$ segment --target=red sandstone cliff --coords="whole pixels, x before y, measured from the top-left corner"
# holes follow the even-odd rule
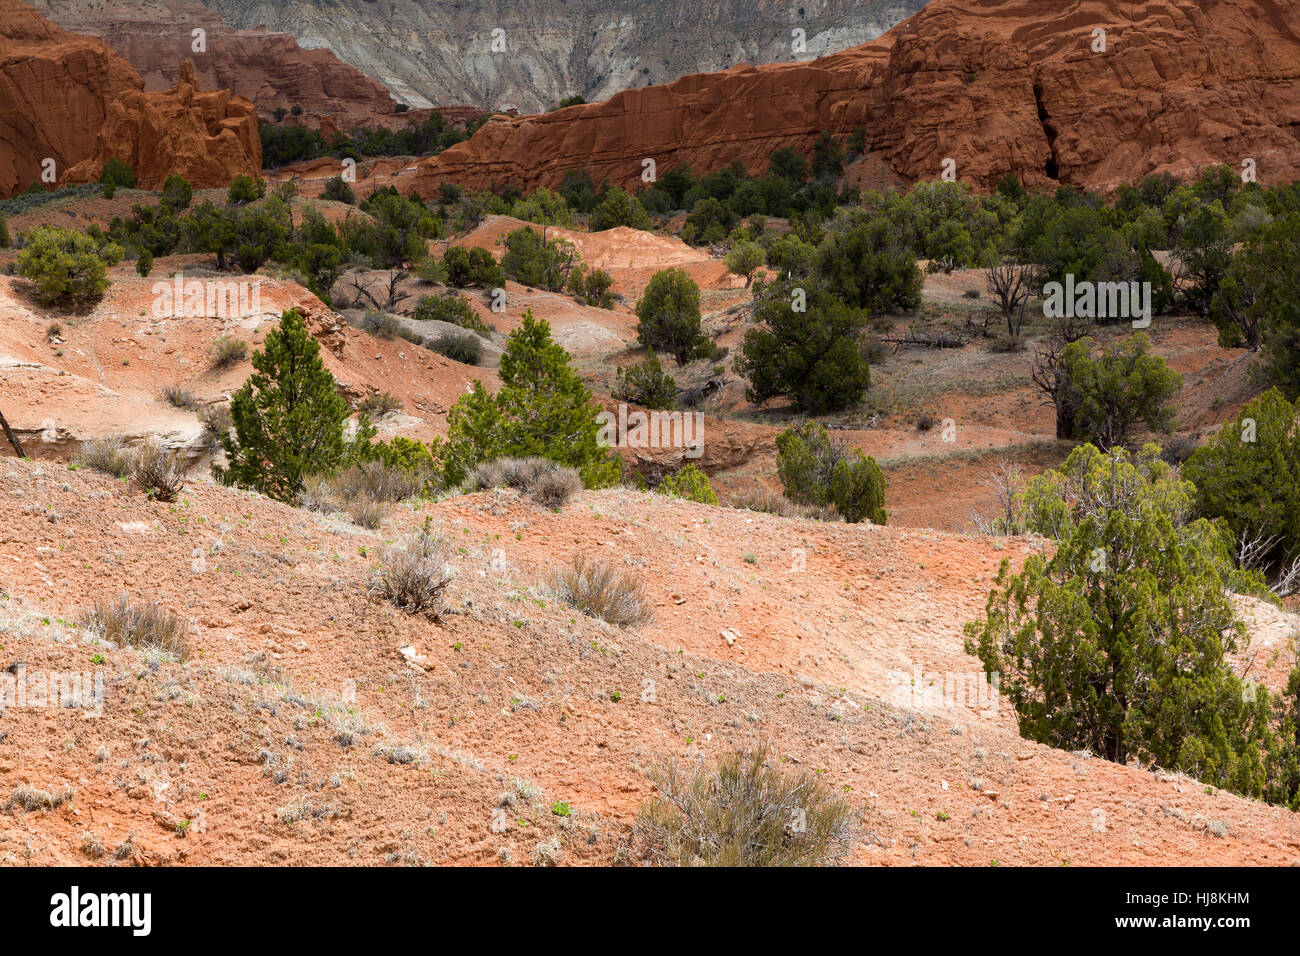
[[[198,0],[34,0],[33,5],[52,21],[64,28],[101,37],[139,71],[148,90],[165,90],[177,81],[181,62],[192,59],[198,79],[208,88],[228,89],[251,100],[261,114],[269,116],[276,110],[300,106],[310,117],[329,116],[341,127],[377,123],[377,117],[396,119],[395,102],[385,87],[325,49],[304,49],[293,36],[259,29],[235,30]],[[204,30],[202,50],[196,52],[193,30]]]
[[[192,65],[182,67],[179,82],[169,91],[145,92],[141,78],[132,67],[101,40],[65,32],[17,0],[0,0],[0,196],[8,196],[41,179],[43,160],[53,158],[59,183],[96,180],[108,158],[117,157],[132,167],[142,188],[157,188],[170,172],[180,173],[198,187],[222,186],[239,173],[258,175],[262,154],[252,103],[225,90],[201,93]]]
[[[555,187],[567,170],[587,168],[596,179],[627,186],[639,184],[644,158],[654,158],[660,174],[685,161],[699,174],[739,158],[750,170],[761,170],[772,150],[785,144],[808,151],[820,129],[844,136],[863,125],[872,156],[908,180],[937,178],[944,158],[956,160],[958,178],[988,189],[1009,170],[1033,187],[1063,183],[1105,189],[1163,170],[1185,175],[1212,163],[1255,159],[1262,182],[1300,178],[1300,9],[1294,0],[1077,0],[1056,13],[1040,0],[933,0],[926,8],[873,43],[804,64],[743,67],[618,94],[607,101],[536,116],[493,120],[471,139],[423,163],[416,180],[416,192],[429,197],[444,179],[475,187],[497,183]],[[1094,51],[1094,29],[1106,30],[1106,50]]]

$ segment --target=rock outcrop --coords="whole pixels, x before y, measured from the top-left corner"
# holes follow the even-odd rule
[[[261,162],[261,149],[252,102],[223,90],[201,93],[192,64],[182,66],[177,84],[168,91],[146,92],[139,74],[100,39],[65,32],[17,0],[0,0],[0,196],[9,196],[41,179],[50,162],[58,184],[92,181],[99,176],[107,159],[116,157],[131,166],[141,188],[156,188],[174,171],[198,187],[225,186],[236,174],[258,175]]]
[[[381,4],[366,0],[204,0],[232,26],[250,28],[265,24],[268,29],[293,34],[304,47],[324,47],[385,85],[398,99],[414,107],[442,104],[478,104],[494,110],[544,111],[575,93],[594,103],[625,89],[669,82],[685,74],[724,69],[737,64],[802,61],[869,41],[924,5],[926,0],[656,0],[386,0]]]
[[[471,139],[423,163],[415,183],[418,193],[429,197],[444,179],[479,188],[495,182],[554,187],[568,170],[587,168],[597,180],[639,187],[645,159],[654,159],[659,174],[687,161],[698,175],[738,159],[752,171],[763,169],[772,150],[785,144],[807,152],[821,129],[843,136],[863,127],[870,159],[908,181],[937,178],[950,158],[958,178],[987,190],[1010,170],[1031,188],[1067,184],[1106,190],[1160,170],[1186,176],[1211,163],[1254,161],[1261,182],[1300,178],[1300,15],[1292,0],[1081,0],[1062,12],[1045,12],[1039,0],[933,0],[926,8],[873,43],[804,64],[741,67],[618,94],[607,101],[536,116],[493,119]]]
[[[396,103],[383,85],[340,59],[327,49],[305,49],[290,35],[258,29],[236,30],[227,25],[217,13],[195,0],[31,0],[38,11],[63,28],[100,37],[134,66],[150,91],[164,90],[178,82],[180,64],[188,58],[194,62],[196,75],[205,88],[228,89],[251,100],[262,116],[299,106],[309,116],[331,116],[340,127],[376,123],[376,116],[397,120]]]

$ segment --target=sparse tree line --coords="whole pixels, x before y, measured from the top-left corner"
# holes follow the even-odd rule
[[[683,237],[722,245],[728,267],[755,289],[755,322],[739,358],[754,403],[785,396],[800,413],[815,414],[853,407],[870,385],[863,331],[877,316],[919,307],[922,258],[932,269],[987,265],[989,290],[1015,348],[1025,327],[1027,303],[1051,282],[1150,283],[1154,313],[1175,307],[1207,315],[1219,325],[1221,342],[1264,352],[1263,374],[1290,396],[1300,391],[1300,316],[1286,291],[1296,285],[1297,188],[1242,185],[1228,167],[1211,167],[1192,185],[1159,175],[1120,189],[1114,202],[1064,187],[1051,194],[1029,194],[1010,176],[989,196],[977,197],[960,183],[925,182],[904,193],[834,193],[833,172],[843,168],[832,139],[823,138],[812,166],[788,148],[774,152],[766,176],[750,177],[736,164],[696,180],[685,165],[672,170],[635,196],[572,171],[557,191],[473,193],[447,183],[429,204],[384,188],[360,202],[367,216],[350,217],[335,227],[310,209],[296,225],[287,206],[291,187],[264,199],[265,186],[240,177],[223,208],[207,202],[186,213],[192,190],[170,179],[158,207],[137,206],[131,216],[89,231],[107,264],[124,254],[146,275],[155,257],[177,251],[213,253],[219,267],[253,271],[271,262],[295,272],[328,303],[344,270],[411,269],[424,280],[489,286],[503,276],[609,308],[616,301],[608,274],[583,266],[570,243],[521,229],[508,236],[499,274],[486,251],[448,252],[441,263],[427,253],[428,240],[470,229],[490,213],[512,214],[540,225],[586,223],[589,228],[648,227],[651,213],[688,209]],[[1035,380],[1057,409],[1059,437],[1106,442],[1133,425],[1095,421],[1075,379],[1084,363],[1064,361],[1087,332],[1088,319],[1061,320],[1037,349]],[[80,243],[71,270],[26,256],[25,273],[67,272],[46,283],[46,295],[95,294],[103,279]],[[680,323],[661,346],[652,331],[642,341],[682,362],[713,352]],[[746,195],[788,195],[772,184],[784,184],[793,200],[754,205]],[[349,186],[338,178],[325,195],[356,203]]]
[[[484,113],[463,127],[449,123],[441,114],[434,113],[419,123],[412,122],[400,129],[359,126],[337,133],[328,139],[319,130],[302,125],[281,123],[288,111],[281,109],[274,114],[275,122],[259,120],[263,169],[270,169],[294,162],[312,160],[328,156],[359,161],[364,157],[385,156],[424,156],[435,155],[448,147],[466,139],[487,121],[490,114]]]

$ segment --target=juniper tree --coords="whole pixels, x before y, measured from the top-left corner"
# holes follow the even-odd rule
[[[251,488],[287,503],[295,499],[306,475],[333,471],[341,462],[345,452],[343,428],[349,413],[348,405],[320,356],[320,346],[307,332],[300,311],[292,308],[282,314],[279,327],[267,334],[263,349],[255,352],[251,359],[254,370],[229,403],[234,432],[228,430],[221,438],[228,462],[225,467],[213,466],[214,476],[222,483]]]
[[[1250,693],[1229,664],[1232,653],[1243,650],[1248,634],[1229,597],[1229,590],[1261,591],[1263,579],[1234,569],[1231,535],[1226,528],[1203,519],[1190,520],[1194,487],[1178,479],[1150,444],[1134,459],[1119,449],[1108,455],[1086,444],[1073,451],[1059,472],[1049,472],[1032,482],[1023,500],[1028,527],[1057,539],[1051,555],[1031,555],[1017,574],[1004,559],[982,618],[967,625],[967,652],[978,655],[987,673],[1000,675],[1000,689],[1016,710],[1021,736],[1062,749],[1086,749],[1119,764],[1134,760],[1193,775],[1208,784],[1256,797],[1269,790],[1268,752],[1279,748],[1268,692]]]
[[[680,366],[706,353],[710,343],[701,328],[700,297],[699,288],[685,271],[677,268],[670,268],[655,273],[635,307],[639,320],[637,328],[638,341],[649,348],[671,354]]]
[[[1181,376],[1169,368],[1163,358],[1149,354],[1150,340],[1139,332],[1131,338],[1093,356],[1093,339],[1085,337],[1066,345],[1060,359],[1059,387],[1055,396],[1058,407],[1058,422],[1062,403],[1067,408],[1074,438],[1110,447],[1123,444],[1139,419],[1152,430],[1170,431],[1174,415],[1172,400],[1183,384]]]
[[[858,347],[858,334],[866,322],[866,312],[840,301],[809,281],[797,286],[795,279],[767,286],[754,311],[756,327],[747,330],[736,369],[748,379],[746,399],[759,404],[777,395],[786,395],[798,411],[814,415],[848,408],[861,400],[870,383],[870,370]]]
[[[1239,541],[1257,539],[1272,543],[1266,550],[1272,558],[1300,555],[1300,427],[1296,420],[1298,412],[1277,389],[1271,389],[1244,407],[1236,420],[1225,424],[1207,445],[1196,450],[1183,467],[1183,475],[1196,486],[1196,507],[1203,516],[1224,519]]]
[[[447,441],[435,440],[433,448],[448,484],[458,484],[476,464],[500,457],[540,457],[579,469],[588,488],[612,483],[619,476],[619,463],[600,443],[599,408],[575,372],[569,366],[569,354],[551,338],[549,324],[526,309],[520,326],[510,334],[498,368],[502,387],[494,397],[476,380],[470,394],[461,397],[449,411]]]
[[[776,437],[778,474],[786,497],[798,503],[822,507],[833,505],[846,522],[857,523],[864,520],[883,525],[888,518],[884,507],[885,477],[875,460],[856,449],[850,449],[844,441],[831,438],[823,425],[811,421],[785,429]]]

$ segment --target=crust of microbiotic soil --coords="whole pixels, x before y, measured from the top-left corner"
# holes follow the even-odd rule
[[[1292,813],[1208,789],[1193,780],[1058,751],[1019,739],[1005,703],[994,712],[915,701],[913,680],[933,694],[938,675],[979,669],[962,651],[961,623],[976,612],[1002,558],[1017,564],[1043,543],[779,518],[624,491],[582,492],[559,512],[544,511],[505,490],[393,508],[377,532],[196,480],[173,505],[154,502],[129,484],[57,462],[0,462],[0,560],[6,582],[0,658],[33,671],[101,670],[106,681],[102,717],[74,708],[10,708],[0,719],[0,796],[22,783],[72,798],[58,809],[0,813],[0,860],[10,863],[81,863],[96,843],[136,863],[383,863],[613,862],[641,801],[653,792],[646,772],[663,760],[707,760],[762,736],[789,767],[816,771],[862,813],[862,829],[849,861],[860,864],[1283,864],[1300,862],[1300,824]],[[447,539],[457,573],[442,622],[408,616],[366,594],[377,549],[429,519]],[[71,623],[95,600],[121,591],[159,601],[190,621],[188,661],[160,662],[144,652],[91,643]],[[579,549],[637,577],[655,611],[653,623],[625,631],[587,618],[554,600],[546,585],[547,571]],[[1296,618],[1271,609],[1260,626],[1293,661]],[[381,747],[405,744],[424,755],[415,764],[390,763]],[[336,733],[346,707],[364,732],[346,747]]]

